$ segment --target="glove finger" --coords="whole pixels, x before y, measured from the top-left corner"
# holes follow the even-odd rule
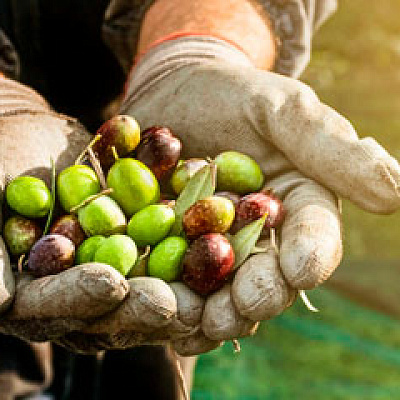
[[[296,296],[297,291],[290,287],[285,280],[279,266],[279,258],[275,250],[271,246],[268,240],[262,240],[258,246],[266,249],[266,252],[251,256],[239,269],[236,274],[232,284],[232,296],[235,305],[239,313],[243,316],[253,321],[267,320],[281,313],[292,304]]]
[[[19,279],[12,309],[3,316],[0,326],[1,331],[35,341],[44,341],[64,334],[70,331],[83,328],[89,321],[114,309],[123,301],[129,290],[129,285],[120,273],[110,266],[95,263],[91,264],[83,264],[67,270],[59,274],[47,276],[39,279],[33,279],[26,277]]]
[[[9,308],[14,296],[15,290],[15,284],[11,268],[10,261],[4,242],[0,235],[0,314]]]
[[[205,335],[201,329],[200,329],[191,335],[184,338],[179,339],[172,342],[172,346],[177,353],[182,356],[192,356],[201,354],[206,353],[219,347],[224,343],[218,340],[213,340],[209,338]]]
[[[252,321],[240,315],[234,304],[231,293],[231,284],[226,284],[223,288],[209,296],[207,298],[203,314],[201,327],[205,335],[209,338],[216,341],[236,339],[254,334],[256,331],[259,323]]]
[[[71,351],[83,354],[94,354],[100,351],[109,350],[121,350],[143,345],[160,344],[164,344],[168,341],[165,339],[153,338],[151,334],[131,331],[129,332],[120,332],[113,334],[88,334],[77,331],[73,331],[53,341],[61,346],[66,348]]]
[[[359,139],[351,123],[331,108],[321,103],[313,91],[301,82],[271,74],[259,73],[265,93],[256,96],[259,107],[250,102],[252,109],[246,111],[252,114],[256,130],[269,139],[301,172],[366,210],[378,213],[391,213],[400,207],[400,166],[394,158],[372,138]]]
[[[184,283],[180,282],[174,282],[170,284],[170,286],[174,293],[177,300],[177,319],[187,326],[194,327],[200,324],[204,308],[205,299],[187,287]]]
[[[96,334],[108,334],[112,335],[123,332],[135,332],[146,333],[154,331],[158,328],[164,327],[170,323],[177,312],[177,302],[174,293],[167,283],[159,279],[150,277],[137,277],[129,280],[130,291],[125,301],[113,312],[95,322],[84,330],[85,333]]]
[[[341,228],[339,204],[337,198],[325,188],[294,171],[269,182],[269,185],[279,197],[283,198],[287,213],[280,232],[280,267],[289,285],[297,289],[311,289],[325,281],[333,272],[339,264],[342,256]]]

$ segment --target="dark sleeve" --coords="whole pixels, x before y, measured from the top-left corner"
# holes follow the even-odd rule
[[[28,343],[14,337],[0,334],[0,400],[11,400],[19,396],[31,394],[38,392],[49,385],[52,377],[51,350],[49,343]]]
[[[0,27],[0,71],[5,75],[10,78],[15,79],[18,77],[20,68],[18,56],[15,49],[13,45],[2,29]]]
[[[278,57],[275,67],[275,72],[297,78],[305,68],[310,59],[312,35],[330,15],[336,10],[338,0],[254,0],[269,14],[278,45]],[[116,55],[125,71],[129,71],[136,49],[141,23],[146,12],[155,0],[111,0],[105,15],[105,20],[103,26],[103,39]]]

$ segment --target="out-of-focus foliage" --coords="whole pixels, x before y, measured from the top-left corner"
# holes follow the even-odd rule
[[[383,400],[400,398],[400,322],[378,311],[400,318],[400,213],[388,216],[370,215],[344,200],[343,206],[345,258],[341,266],[327,285],[309,294],[314,304],[322,311],[318,314],[310,313],[299,301],[281,316],[263,324],[255,336],[242,341],[242,354],[234,355],[230,342],[222,348],[201,357],[198,364],[193,395],[193,400],[310,400]],[[361,137],[372,136],[387,148],[392,155],[400,161],[400,2],[393,0],[368,1],[362,0],[339,0],[339,10],[315,36],[312,60],[302,79],[316,90],[322,100],[337,110],[351,121]],[[326,288],[333,287],[346,294],[346,298]]]

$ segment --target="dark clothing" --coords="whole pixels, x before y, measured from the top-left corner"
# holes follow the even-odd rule
[[[104,13],[109,0],[65,0],[61,1],[41,0],[0,0],[0,26],[14,45],[19,56],[20,66],[19,81],[32,87],[45,97],[57,111],[79,118],[93,133],[102,122],[101,110],[122,91],[125,76],[116,58],[102,40],[101,32]]]
[[[101,27],[108,0],[65,0],[61,1],[41,0],[0,0],[0,61],[0,71],[24,83],[39,91],[57,111],[79,118],[93,132],[101,125],[103,108],[121,92],[125,76],[118,62],[101,38]],[[52,374],[51,386],[44,392],[59,400],[93,400],[135,398],[171,400],[176,398],[175,380],[165,348],[146,346],[124,351],[109,351],[102,359],[95,356],[77,355],[55,345],[43,344],[37,345],[37,353],[31,345],[13,337],[0,335],[0,400],[15,398],[6,393],[8,384],[2,385],[1,376],[20,387],[22,392],[32,392],[34,388],[48,384]],[[13,44],[20,59],[14,57]],[[8,392],[15,392],[11,386]]]

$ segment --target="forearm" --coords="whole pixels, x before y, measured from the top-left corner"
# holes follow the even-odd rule
[[[196,0],[157,0],[150,8],[146,14],[141,27],[138,48],[138,54],[145,52],[151,45],[164,37],[178,33],[190,33],[214,36],[224,39],[234,43],[243,50],[257,67],[268,70],[272,70],[276,56],[275,42],[266,12],[248,0],[204,0],[200,2]]]

